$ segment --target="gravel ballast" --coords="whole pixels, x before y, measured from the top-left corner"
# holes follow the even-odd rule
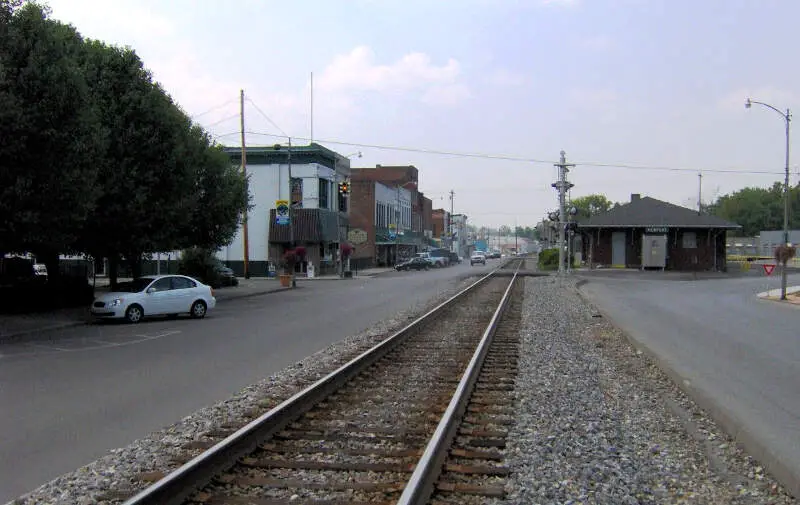
[[[355,336],[346,338],[263,380],[244,389],[227,400],[200,410],[164,429],[153,433],[122,448],[111,450],[109,454],[68,474],[64,474],[10,503],[14,505],[117,505],[133,493],[146,487],[153,481],[178,467],[173,458],[186,454],[184,446],[190,442],[206,440],[209,433],[232,426],[238,426],[268,410],[337,368],[408,324],[425,312],[475,281],[477,276],[441,282],[439,292],[424,302],[415,305]]]
[[[796,504],[795,500],[731,439],[643,353],[632,346],[623,334],[604,319],[580,297],[572,279],[527,278],[523,320],[523,342],[516,393],[518,411],[507,449],[507,461],[512,471],[506,499],[495,503],[534,504],[569,503],[624,504],[665,503],[730,504]]]

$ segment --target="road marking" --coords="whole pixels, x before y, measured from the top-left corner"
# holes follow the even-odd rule
[[[61,351],[65,352],[69,350],[67,349],[61,348],[53,346],[39,344],[27,343],[25,345],[32,347],[34,347],[48,350]]]
[[[61,352],[74,352],[95,350],[119,347],[123,347],[166,337],[172,335],[183,333],[179,330],[172,330],[153,335],[132,335],[140,338],[137,340],[131,340],[123,342],[107,342],[94,339],[90,340],[94,342],[105,342],[100,345],[89,346],[73,348],[63,348],[38,344],[29,343],[24,345],[30,347],[41,349],[50,352],[28,352],[8,354],[4,354],[0,353],[0,359],[22,356],[37,356],[45,354],[53,354]]]

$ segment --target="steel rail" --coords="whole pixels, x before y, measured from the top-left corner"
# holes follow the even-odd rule
[[[451,305],[492,277],[507,264],[504,263],[413,321],[406,326],[319,380],[289,398],[168,474],[163,478],[124,501],[122,505],[179,505],[210,482],[214,477],[234,466],[239,459],[253,452],[258,445],[282,429],[387,354],[418,328],[421,324],[434,318],[445,308]]]
[[[440,475],[443,464],[448,455],[449,449],[456,434],[466,409],[497,329],[510,299],[521,263],[517,266],[511,280],[466,369],[446,410],[425,449],[398,501],[398,505],[426,505],[435,490],[435,485]]]

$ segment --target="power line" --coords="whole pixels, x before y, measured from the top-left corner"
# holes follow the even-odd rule
[[[239,114],[234,114],[230,116],[228,116],[208,125],[203,125],[205,126],[203,127],[207,129],[222,123],[229,120],[239,117]]]
[[[190,116],[190,118],[194,120],[200,117],[231,104],[235,102],[235,101],[236,100],[232,99],[224,103],[211,108],[201,113],[194,115]]]
[[[552,165],[553,161],[535,158],[528,158],[517,156],[459,152],[397,146],[351,142],[323,139],[316,139],[317,143],[385,150],[471,158],[543,164]],[[699,171],[706,173],[716,173],[750,175],[784,175],[782,171],[699,168],[656,166],[623,163],[616,163],[589,161],[577,161],[573,164],[579,167],[584,166],[627,169],[633,170],[654,171],[687,172],[695,174]],[[246,134],[280,138],[288,136],[271,133],[247,131]],[[307,137],[292,137],[298,140],[311,141]]]
[[[258,107],[253,100],[248,97],[247,101],[251,103],[256,110],[274,127],[283,134],[282,137],[287,138],[289,137],[271,118]],[[272,135],[277,137],[279,135]],[[307,140],[306,138],[302,140]]]

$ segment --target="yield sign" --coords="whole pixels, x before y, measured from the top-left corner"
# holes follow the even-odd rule
[[[774,264],[763,264],[764,272],[765,270],[766,275],[770,276],[774,270],[774,269],[776,265]]]

